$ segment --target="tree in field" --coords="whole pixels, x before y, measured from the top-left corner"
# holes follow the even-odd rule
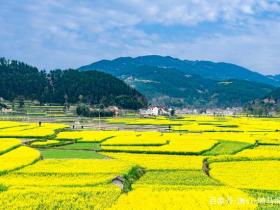
[[[84,99],[83,95],[80,94],[79,97],[79,102],[80,104],[83,103],[83,97]]]
[[[19,96],[18,98],[19,102],[19,107],[20,109],[24,108],[25,105],[24,98],[23,96]]]
[[[64,96],[64,107],[65,111],[68,110],[69,106],[68,100],[68,96],[66,93]]]

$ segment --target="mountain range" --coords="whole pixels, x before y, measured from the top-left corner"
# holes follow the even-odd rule
[[[105,72],[113,75],[121,79],[131,86],[135,88],[146,96],[152,104],[162,105],[179,106],[204,107],[224,107],[241,106],[253,100],[264,97],[280,85],[280,75],[270,76],[266,76],[261,74],[237,65],[223,62],[217,63],[209,61],[196,61],[182,60],[168,56],[150,55],[152,56],[128,57],[122,57],[112,60],[102,60],[79,68],[80,71],[84,71],[95,70]]]

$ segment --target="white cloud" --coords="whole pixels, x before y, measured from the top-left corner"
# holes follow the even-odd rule
[[[156,54],[171,55],[182,58],[191,59],[206,59],[231,62],[243,65],[267,73],[272,73],[280,72],[280,64],[278,60],[280,29],[279,23],[280,4],[278,0],[166,0],[156,0],[152,1],[144,0],[110,0],[106,1],[100,0],[88,1],[64,0],[46,0],[42,1],[30,0],[12,0],[8,1],[0,0],[0,24],[4,30],[0,30],[0,39],[4,40],[0,46],[1,55],[25,61],[43,68],[56,68],[77,67],[104,58],[113,58],[121,56],[134,56],[146,54]],[[178,25],[194,32],[203,23],[217,24],[221,28],[216,30],[209,30],[208,34],[184,35],[176,37],[170,27]],[[144,26],[148,25],[153,29],[146,30]],[[160,33],[157,29],[158,25],[163,28]]]
[[[239,20],[245,16],[250,15],[256,14],[262,12],[279,12],[280,9],[279,2],[275,1],[265,0],[187,0],[172,0],[174,1],[166,0],[156,0],[152,1],[146,0],[132,0],[134,1],[119,0],[135,14],[142,16],[142,21],[159,23],[164,24],[180,24],[191,25],[206,21],[227,20],[234,21]]]

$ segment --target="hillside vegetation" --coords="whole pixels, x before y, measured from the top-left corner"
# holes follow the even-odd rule
[[[110,61],[105,60],[86,66],[80,68],[81,71],[92,70],[98,70],[112,74],[123,80],[128,84],[146,95],[149,100],[154,104],[158,104],[178,107],[182,106],[201,107],[231,107],[242,106],[247,103],[258,98],[262,98],[273,90],[273,86],[266,84],[269,79],[262,75],[242,68],[234,65],[208,62],[189,62],[169,57],[153,56],[145,56],[134,58],[120,58]]]
[[[0,61],[0,97],[10,101],[21,98],[34,100],[38,100],[42,103],[57,103],[62,104],[66,102],[69,103],[75,103],[82,100],[84,102],[92,104],[98,104],[104,102],[108,105],[115,105],[127,108],[136,109],[146,105],[146,100],[143,95],[120,80],[108,74],[96,71],[82,72],[74,70],[53,70],[48,73],[44,71],[40,71],[35,67],[30,66],[24,63],[16,61],[12,61],[1,58]]]

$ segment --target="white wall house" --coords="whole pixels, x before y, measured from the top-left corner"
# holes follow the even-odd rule
[[[140,115],[145,116],[152,116],[167,115],[169,114],[168,110],[164,109],[166,108],[154,106],[152,107],[150,107],[146,109],[141,109],[139,110],[140,114]]]

